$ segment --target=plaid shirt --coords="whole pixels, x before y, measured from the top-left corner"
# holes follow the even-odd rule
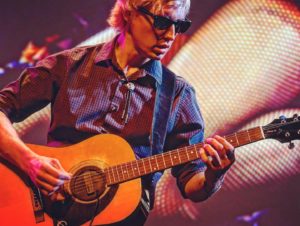
[[[150,155],[150,135],[156,90],[156,84],[162,82],[161,62],[152,60],[147,63],[133,75],[126,77],[116,61],[114,54],[115,39],[110,42],[94,46],[78,47],[49,56],[36,64],[36,66],[28,68],[24,71],[18,80],[5,87],[0,93],[0,109],[14,122],[21,121],[34,112],[51,103],[51,122],[48,134],[48,145],[60,143],[69,144],[76,143],[96,134],[110,133],[118,135],[127,140],[133,149],[137,158],[142,158]],[[176,77],[176,93],[170,118],[171,125],[168,130],[164,149],[168,150],[203,141],[203,119],[196,101],[194,90],[184,79]],[[173,168],[172,173],[177,179],[177,183],[183,195],[186,182],[197,172],[205,170],[204,164],[198,160],[190,163]],[[162,175],[161,171],[143,178],[143,185],[151,191],[153,197],[156,183]],[[129,82],[134,83],[134,90],[131,95],[131,100],[128,104],[128,119],[126,124],[123,116],[126,103],[126,94],[128,90],[125,85]],[[91,52],[97,47],[96,55],[91,56]]]

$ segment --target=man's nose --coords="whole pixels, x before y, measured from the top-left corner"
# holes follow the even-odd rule
[[[174,41],[175,37],[176,38],[175,26],[173,23],[173,25],[166,29],[166,30],[163,35],[163,38],[167,41]]]

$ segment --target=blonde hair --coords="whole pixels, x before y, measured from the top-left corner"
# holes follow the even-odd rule
[[[190,7],[190,0],[116,0],[116,2],[114,6],[111,11],[110,15],[107,21],[111,27],[118,31],[118,32],[122,32],[126,26],[126,22],[124,18],[124,15],[126,11],[132,11],[137,9],[140,7],[144,7],[150,10],[151,9],[155,14],[160,13],[161,13],[164,7],[171,8],[176,10],[176,16],[179,18],[184,19],[187,15],[189,11]]]

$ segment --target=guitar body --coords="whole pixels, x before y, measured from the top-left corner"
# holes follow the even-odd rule
[[[69,225],[87,225],[95,213],[96,215],[92,224],[97,225],[108,224],[121,221],[130,215],[138,206],[141,196],[141,182],[139,178],[115,185],[115,184],[108,186],[103,175],[103,170],[109,166],[112,166],[135,160],[135,156],[131,148],[127,142],[121,138],[117,136],[109,134],[95,136],[75,145],[58,148],[54,148],[35,145],[28,145],[32,150],[41,155],[56,158],[60,161],[65,170],[72,173],[73,177],[65,186],[66,191],[72,189],[72,195],[62,202],[52,202],[46,197],[41,197],[44,203],[45,215],[44,221],[37,224],[34,216],[33,205],[31,200],[29,180],[26,175],[4,160],[0,158],[0,195],[1,199],[0,206],[0,213],[1,225],[9,226],[10,225],[53,225],[53,218],[58,219],[66,220]],[[87,173],[86,170],[92,171]]]

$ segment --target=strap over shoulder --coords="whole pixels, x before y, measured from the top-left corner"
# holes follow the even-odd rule
[[[153,116],[152,125],[151,138],[150,136],[152,154],[162,153],[164,145],[167,132],[167,127],[169,120],[171,110],[175,95],[176,83],[176,75],[170,70],[163,66],[162,69],[162,81],[161,85],[158,84],[156,92],[156,96],[154,109]]]

